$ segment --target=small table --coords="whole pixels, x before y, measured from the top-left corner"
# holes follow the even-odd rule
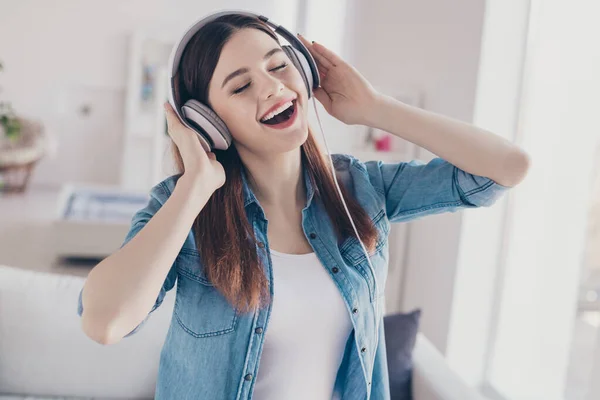
[[[32,172],[39,159],[23,163],[0,164],[0,176],[2,177],[2,181],[0,181],[0,192],[9,193],[23,193],[26,189]]]

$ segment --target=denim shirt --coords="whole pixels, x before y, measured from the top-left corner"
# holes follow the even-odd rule
[[[377,286],[359,242],[353,237],[338,242],[327,213],[304,168],[303,172],[307,196],[306,206],[302,211],[302,227],[308,241],[322,264],[336,284],[343,299],[354,328],[348,338],[335,383],[333,397],[348,400],[390,400],[383,320],[383,298],[388,269],[388,238],[390,223],[408,221],[422,216],[490,205],[508,189],[487,178],[470,174],[439,158],[426,163],[415,161],[404,163],[363,162],[349,155],[335,153],[332,157],[340,185],[345,185],[371,218],[379,234],[375,250],[370,257],[377,279]],[[176,297],[172,319],[161,353],[155,399],[251,399],[272,307],[251,313],[239,314],[212,285],[205,275],[191,230],[166,278],[155,303],[148,315],[127,337],[138,331],[153,311],[160,306],[166,293],[176,285]],[[246,176],[242,173],[244,202],[246,213],[258,241],[256,248],[270,282],[270,292],[273,297],[273,278],[267,233],[268,222],[262,208],[247,183]],[[149,204],[135,214],[123,245],[137,234],[170,196],[180,175],[168,177],[151,189]],[[377,349],[372,302],[379,298],[379,337]],[[80,316],[83,310],[80,293],[78,311]],[[299,326],[298,329],[314,329],[310,326]]]

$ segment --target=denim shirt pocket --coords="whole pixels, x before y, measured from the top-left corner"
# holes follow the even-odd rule
[[[390,226],[389,222],[385,216],[385,210],[380,210],[372,220],[378,232],[378,238],[375,250],[369,253],[369,258],[377,276],[377,289],[375,286],[375,280],[361,245],[355,237],[350,237],[344,240],[339,248],[342,257],[348,266],[356,268],[364,278],[368,286],[370,299],[371,302],[384,295],[387,274],[388,254],[387,249]]]
[[[229,304],[225,298],[212,284],[206,277],[201,266],[202,261],[199,253],[195,250],[183,248],[178,255],[177,264],[178,277],[176,298],[174,309],[174,317],[182,328],[190,335],[197,338],[216,336],[234,332],[238,316],[234,307]]]

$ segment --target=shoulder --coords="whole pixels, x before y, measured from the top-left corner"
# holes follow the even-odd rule
[[[350,154],[340,153],[330,154],[335,168],[338,172],[348,171],[352,169],[366,170],[365,164],[358,159],[354,156]]]
[[[370,164],[374,164],[376,167],[379,161],[372,161],[364,162],[357,158],[353,155],[344,153],[336,153],[331,155],[336,173],[336,175],[344,177],[345,176],[352,180],[361,179],[368,179]]]
[[[357,171],[367,172],[366,165],[352,155],[343,153],[333,153],[331,156],[335,169],[338,175],[353,177],[353,174]],[[168,199],[173,192],[178,181],[182,174],[178,174],[172,175],[166,178],[154,186],[150,191],[150,195],[162,203]]]
[[[337,153],[332,155],[332,158],[336,173],[337,179],[347,187],[359,200],[364,205],[377,204],[377,208],[383,202],[382,193],[372,183],[373,168],[377,168],[380,161],[372,161],[364,162],[350,154]]]
[[[370,180],[371,169],[374,167],[377,168],[380,161],[372,161],[364,162],[350,154],[341,153],[331,154],[337,176],[351,180],[352,182]]]
[[[351,164],[353,162],[358,161],[355,157],[349,154],[341,153],[332,153],[331,156],[334,163],[334,165],[338,166],[339,165],[343,165],[347,166]]]
[[[150,196],[156,199],[162,204],[168,199],[173,192],[178,180],[183,174],[177,174],[168,177],[155,185],[151,188],[150,192]]]

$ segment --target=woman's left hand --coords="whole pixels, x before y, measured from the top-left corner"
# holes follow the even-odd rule
[[[333,52],[317,42],[310,43],[298,33],[298,37],[308,49],[315,60],[320,74],[320,87],[314,90],[315,97],[324,107],[328,113],[337,119],[349,125],[357,124],[366,125],[370,114],[374,111],[379,94],[365,78],[353,67]]]

